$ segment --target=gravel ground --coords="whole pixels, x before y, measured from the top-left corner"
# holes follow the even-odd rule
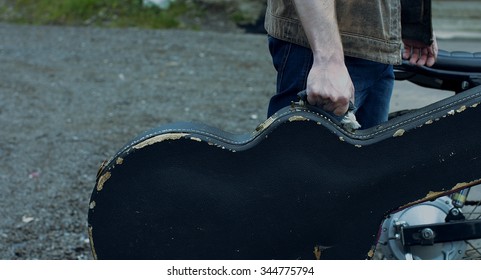
[[[110,157],[129,140],[145,130],[163,124],[178,121],[192,121],[206,123],[234,133],[250,132],[265,118],[267,101],[275,88],[275,75],[267,49],[265,36],[236,32],[224,33],[204,31],[167,30],[111,29],[83,27],[24,26],[0,23],[0,152],[0,259],[91,259],[87,230],[87,211],[90,194],[95,184],[95,176],[100,163]],[[419,90],[402,86],[404,95],[394,94],[393,109],[402,109],[429,103],[443,96],[427,92],[420,97]],[[479,42],[469,42],[469,50],[478,50]],[[466,45],[462,42],[456,41],[451,51]]]
[[[95,175],[101,162],[111,156],[130,139],[151,127],[175,121],[193,121],[206,123],[235,133],[251,131],[265,118],[267,101],[274,88],[274,75],[263,35],[168,30],[164,31],[129,29],[106,29],[67,27],[40,27],[0,24],[0,108],[0,218],[0,259],[90,259],[86,220],[89,197],[95,183]]]

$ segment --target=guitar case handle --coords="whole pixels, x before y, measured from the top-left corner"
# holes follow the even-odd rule
[[[362,127],[356,119],[355,114],[356,108],[354,104],[350,101],[348,111],[342,116],[338,116],[332,113],[327,112],[316,106],[309,105],[307,101],[307,94],[306,90],[303,90],[297,94],[300,101],[300,105],[304,106],[315,112],[321,113],[321,114],[337,120],[341,123],[345,130],[352,132]]]

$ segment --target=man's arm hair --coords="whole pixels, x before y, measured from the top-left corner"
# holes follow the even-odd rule
[[[322,62],[328,62],[333,60],[331,59],[341,60],[337,62],[343,62],[344,58],[343,49],[337,21],[335,0],[293,0],[299,17],[313,53],[314,57]]]

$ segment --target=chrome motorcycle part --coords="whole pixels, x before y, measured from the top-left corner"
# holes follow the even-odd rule
[[[383,222],[379,240],[379,248],[384,259],[391,259],[404,260],[408,259],[429,260],[453,260],[462,259],[466,250],[466,245],[465,241],[457,241],[453,242],[437,243],[430,245],[420,245],[405,247],[402,241],[402,227],[445,222],[445,218],[453,207],[451,198],[446,197],[442,197],[434,201],[423,203],[400,211],[392,214]],[[426,228],[421,233],[427,244],[432,240],[434,232],[430,228]]]

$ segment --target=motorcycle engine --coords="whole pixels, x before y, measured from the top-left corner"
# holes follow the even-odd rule
[[[443,223],[450,210],[453,208],[451,199],[447,197],[442,197],[433,201],[425,202],[408,208],[392,214],[383,222],[381,229],[380,237],[378,243],[382,259],[397,260],[415,259],[416,260],[457,260],[463,258],[466,248],[466,243],[463,241],[440,243],[436,243],[432,245],[419,245],[406,248],[402,244],[400,232],[400,226],[407,225],[412,226],[435,223]]]

